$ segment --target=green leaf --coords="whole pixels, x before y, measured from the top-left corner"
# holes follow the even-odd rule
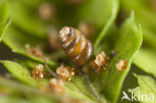
[[[152,78],[148,76],[146,76],[136,75],[136,77],[138,80],[139,87],[136,87],[136,88],[132,90],[138,99],[141,103],[156,103],[156,98],[155,100],[156,94],[156,81]],[[147,97],[143,96],[142,98],[142,95],[146,95],[148,96],[146,101],[145,97],[146,98]],[[153,100],[149,100],[149,98],[155,98]]]
[[[156,39],[155,41],[156,37],[156,36],[154,32],[147,29],[144,29],[143,34],[144,32],[144,44],[148,44],[148,47],[152,48],[156,50],[156,44],[155,46],[156,42]]]
[[[118,1],[119,0],[114,1],[113,4],[112,13],[110,17],[106,23],[104,27],[97,38],[95,42],[94,48],[95,46],[95,53],[97,49],[99,44],[103,39],[106,34],[114,22],[116,18],[118,11],[119,6]],[[104,6],[103,5],[103,7],[104,7]],[[97,15],[97,17],[98,17],[98,16]],[[104,20],[103,19],[103,21],[104,21]]]
[[[136,56],[133,62],[133,63],[139,67],[141,69],[146,72],[151,74],[156,77],[156,69],[155,71],[156,63],[156,57],[155,52],[149,49],[143,49],[139,50],[139,51]]]
[[[125,1],[127,0],[121,0],[121,5],[122,11],[124,15],[131,11],[132,10],[134,10],[136,15],[135,14],[136,22],[137,24],[141,24],[142,26],[144,40],[144,44],[145,43],[155,48],[156,50],[156,44],[155,46],[156,42],[156,38],[155,33],[156,35],[156,28],[155,30],[156,24],[156,14],[154,10],[152,8],[152,4],[154,8],[154,0],[148,0],[149,1],[143,0],[131,0]],[[153,1],[153,3],[151,2]]]
[[[151,8],[153,6],[148,4],[152,3],[151,0],[146,1],[142,0],[137,0],[139,1],[133,0],[129,1],[121,0],[121,6],[124,10],[124,11],[128,13],[129,12],[132,10],[135,10],[136,16],[135,14],[136,19],[136,23],[140,24],[140,22],[143,26],[144,29],[144,27],[150,30],[151,31],[152,31],[156,32],[155,28],[156,26],[156,22],[155,18],[156,16],[155,12],[152,11]]]
[[[6,30],[9,25],[8,21],[7,23],[8,15],[8,11],[6,3],[2,0],[1,2],[0,0],[0,43],[3,38]]]
[[[1,15],[0,19],[0,23],[5,24],[7,20],[8,16],[8,11],[6,3],[2,0],[1,2],[0,0],[0,15]]]
[[[37,80],[31,77],[31,73],[30,70],[29,72],[27,68],[23,67],[19,64],[15,62],[11,61],[4,60],[6,61],[1,61],[1,62],[9,72],[12,72],[10,73],[14,76],[13,77],[31,86],[33,86],[38,87],[46,84],[48,82],[45,80]]]
[[[42,45],[42,42],[45,42],[39,39],[33,38],[32,38],[26,35],[25,34],[25,33],[20,32],[16,30],[15,29],[10,27],[10,29],[9,27],[6,36],[5,34],[4,40],[3,40],[6,45],[10,48],[11,48],[11,49],[13,52],[21,54],[30,58],[37,61],[44,63],[44,60],[41,58],[36,57],[31,55],[27,53],[27,51],[25,47],[26,44],[30,44],[30,46]],[[46,63],[54,67],[56,66],[56,62],[55,64],[53,61],[49,61]]]
[[[97,37],[94,44],[95,52],[96,54],[97,52],[97,50],[100,43],[103,39],[106,34],[112,25],[114,23],[118,13],[119,9],[119,0],[92,0],[88,1],[84,6],[83,5],[81,10],[80,8],[80,14],[78,16],[81,21],[85,21],[93,24],[97,29],[97,31],[100,31],[100,33]],[[101,30],[102,28],[102,32]]]
[[[101,29],[106,23],[108,26],[108,22],[110,18],[112,19],[113,17],[113,20],[116,16],[118,11],[119,5],[119,1],[117,0],[90,0],[86,2],[80,9],[80,13],[78,15],[79,19],[82,20],[92,23],[99,29]]]
[[[7,4],[8,3],[9,14],[11,17],[13,24],[14,24],[24,31],[28,33],[26,34],[29,35],[34,36],[39,38],[44,39],[47,37],[46,26],[44,23],[39,20],[39,18],[37,18],[37,11],[36,13],[31,11],[30,13],[29,8],[26,8],[25,5],[20,2],[16,0],[12,1],[13,0],[8,0]]]
[[[144,39],[143,44],[144,42],[145,47],[148,47],[148,49],[141,49],[137,55],[133,63],[139,67],[141,67],[138,69],[140,69],[155,76],[156,76],[155,67],[155,63],[156,61],[155,56],[156,58],[155,52],[156,48],[156,28],[156,15],[152,8],[152,1],[155,1],[153,0],[147,0],[149,1],[143,0],[128,0],[130,1],[121,0],[121,5],[122,11],[123,9],[125,13],[129,12],[131,9],[135,10],[136,16],[135,15],[137,24],[142,24],[143,35]],[[155,50],[153,50],[154,48]]]
[[[138,49],[139,49],[142,43],[142,37],[141,26],[139,29],[136,25],[134,21],[134,14],[132,13],[130,18],[125,21],[125,22],[122,26],[120,30],[118,35],[116,35],[117,39],[118,39],[114,45],[116,45],[115,46],[114,50],[118,53],[116,57],[111,60],[108,67],[109,70],[105,72],[102,73],[99,81],[101,82],[101,94],[105,96],[106,96],[107,99],[113,103],[115,103],[117,100],[119,96],[120,91],[124,80],[130,68],[132,61],[136,54]],[[118,71],[116,67],[116,65],[120,60],[124,60],[127,59],[128,61],[127,67],[125,71],[121,72]]]

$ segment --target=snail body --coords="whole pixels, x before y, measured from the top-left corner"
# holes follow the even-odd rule
[[[60,32],[59,36],[61,43],[62,48],[64,49],[68,57],[71,58],[71,59],[74,63],[76,65],[81,66],[87,63],[88,59],[89,60],[93,53],[93,47],[90,41],[86,39],[86,37],[78,30],[74,28],[70,27],[63,27]]]

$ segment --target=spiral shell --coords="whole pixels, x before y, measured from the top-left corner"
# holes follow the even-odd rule
[[[86,39],[84,35],[82,35],[80,31],[74,28],[70,27],[64,27],[60,30],[60,34],[59,35],[62,47],[65,51],[68,57],[71,58],[75,65],[81,66],[87,63],[88,59],[89,60],[93,53],[93,47],[90,41]]]

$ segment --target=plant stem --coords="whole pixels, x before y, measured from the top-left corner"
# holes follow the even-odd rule
[[[96,91],[94,87],[90,81],[88,75],[84,72],[82,67],[80,67],[80,70],[82,74],[84,79],[89,87],[93,95],[98,102],[101,103],[100,98],[100,97]]]
[[[58,79],[59,79],[59,78],[56,73],[51,70],[47,63],[46,59],[44,59],[44,64],[50,74],[54,77]]]

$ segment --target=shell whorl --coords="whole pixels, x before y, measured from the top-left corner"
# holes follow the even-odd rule
[[[63,27],[61,30],[59,35],[62,47],[65,51],[68,57],[71,58],[74,63],[75,64],[79,66],[81,66],[85,64],[86,64],[86,63],[90,58],[93,53],[93,47],[90,41],[86,39],[84,35],[82,35],[80,31],[74,28],[70,27]]]

